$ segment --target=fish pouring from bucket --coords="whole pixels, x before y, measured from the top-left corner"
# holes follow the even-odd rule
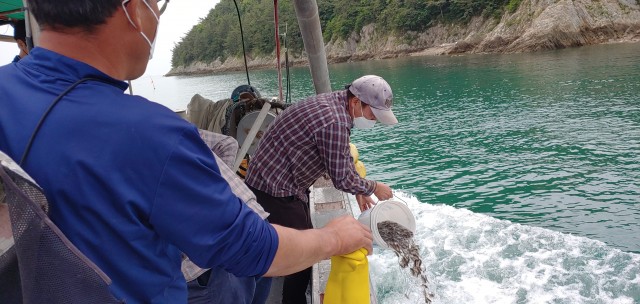
[[[413,240],[413,233],[412,231],[393,221],[384,221],[377,224],[377,227],[380,235],[386,243],[394,252],[398,258],[400,267],[405,269],[408,268],[413,276],[421,280],[421,284],[425,301],[428,304],[432,303],[433,293],[429,292],[428,284],[429,282],[426,276],[421,258],[419,252],[419,248]]]
[[[429,290],[427,285],[428,281],[419,252],[419,248],[414,242],[413,237],[416,227],[415,218],[413,214],[406,204],[398,201],[390,200],[377,203],[372,209],[364,211],[359,217],[358,221],[371,228],[374,244],[386,249],[392,249],[398,258],[400,266],[404,269],[408,268],[413,276],[421,280],[425,301],[428,304],[432,302],[433,294]]]

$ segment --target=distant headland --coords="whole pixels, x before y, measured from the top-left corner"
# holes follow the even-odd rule
[[[450,22],[440,21],[421,31],[381,31],[378,24],[372,23],[362,26],[358,32],[352,32],[343,39],[336,35],[325,45],[329,63],[391,58],[406,56],[441,55],[472,53],[506,53],[529,52],[607,43],[630,42],[640,42],[640,6],[636,0],[573,0],[547,1],[523,0],[518,2],[516,8],[501,10],[501,17],[481,15],[469,18],[467,22]],[[220,56],[213,60],[205,62],[195,60],[186,65],[180,65],[173,68],[164,76],[206,74],[240,70],[244,69],[244,59],[238,56],[229,56],[224,59]],[[248,64],[251,69],[274,68],[276,60],[273,52],[267,55],[249,56]],[[290,63],[295,66],[307,65],[306,54],[302,51],[290,54]]]

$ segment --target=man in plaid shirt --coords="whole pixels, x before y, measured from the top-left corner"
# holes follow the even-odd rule
[[[344,90],[313,96],[290,107],[277,117],[260,142],[257,151],[251,160],[245,182],[256,195],[258,201],[270,215],[268,219],[272,223],[301,230],[313,228],[309,212],[309,188],[318,178],[327,173],[337,189],[356,195],[361,209],[365,210],[374,205],[370,195],[375,194],[378,199],[384,200],[392,198],[392,191],[386,184],[361,178],[356,171],[350,153],[350,134],[352,127],[363,128],[371,128],[377,120],[386,125],[393,125],[398,122],[391,110],[393,96],[390,86],[383,78],[373,75],[368,75],[357,79]],[[306,289],[310,279],[311,267],[300,272],[285,277],[283,289],[283,304],[296,303],[306,303]]]
[[[269,278],[238,277],[226,271],[220,267],[205,269],[199,267],[195,264],[185,255],[182,262],[181,269],[187,282],[188,294],[188,303],[192,304],[201,303],[263,303],[268,297],[271,282]],[[267,218],[269,214],[257,203],[255,195],[250,191],[246,185],[231,169],[238,151],[238,142],[232,137],[210,131],[199,129],[199,135],[212,152],[222,177],[228,182],[233,193],[238,197],[263,219]]]

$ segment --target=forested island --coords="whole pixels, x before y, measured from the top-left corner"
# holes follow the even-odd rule
[[[633,41],[640,41],[640,4],[635,0],[380,0],[318,0],[318,8],[329,63],[386,58],[419,54],[501,53],[538,51],[603,43]],[[167,75],[198,74],[243,69],[242,44],[236,9],[233,0],[222,0],[173,48],[172,69]],[[272,0],[236,0],[242,17],[245,44],[250,68],[275,67],[275,31]],[[286,44],[292,65],[306,64],[306,57],[292,1],[279,1],[279,23],[282,45]]]

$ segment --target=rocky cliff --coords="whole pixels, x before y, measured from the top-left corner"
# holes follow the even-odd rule
[[[366,26],[358,33],[352,33],[348,39],[330,41],[326,46],[327,56],[330,63],[361,60],[389,58],[408,55],[433,55],[463,53],[496,53],[527,52],[614,42],[640,41],[640,6],[636,0],[524,0],[514,12],[505,12],[500,19],[478,17],[474,18],[467,24],[438,24],[423,32],[409,32],[398,35],[385,33],[379,29],[381,25],[371,24]],[[167,75],[207,73],[244,69],[244,62],[242,58],[229,58],[223,62],[219,60],[209,63],[198,62],[186,67],[178,67],[171,70]],[[275,67],[276,60],[272,57],[249,58],[249,68]],[[294,65],[306,64],[305,54],[294,54],[293,61]]]

